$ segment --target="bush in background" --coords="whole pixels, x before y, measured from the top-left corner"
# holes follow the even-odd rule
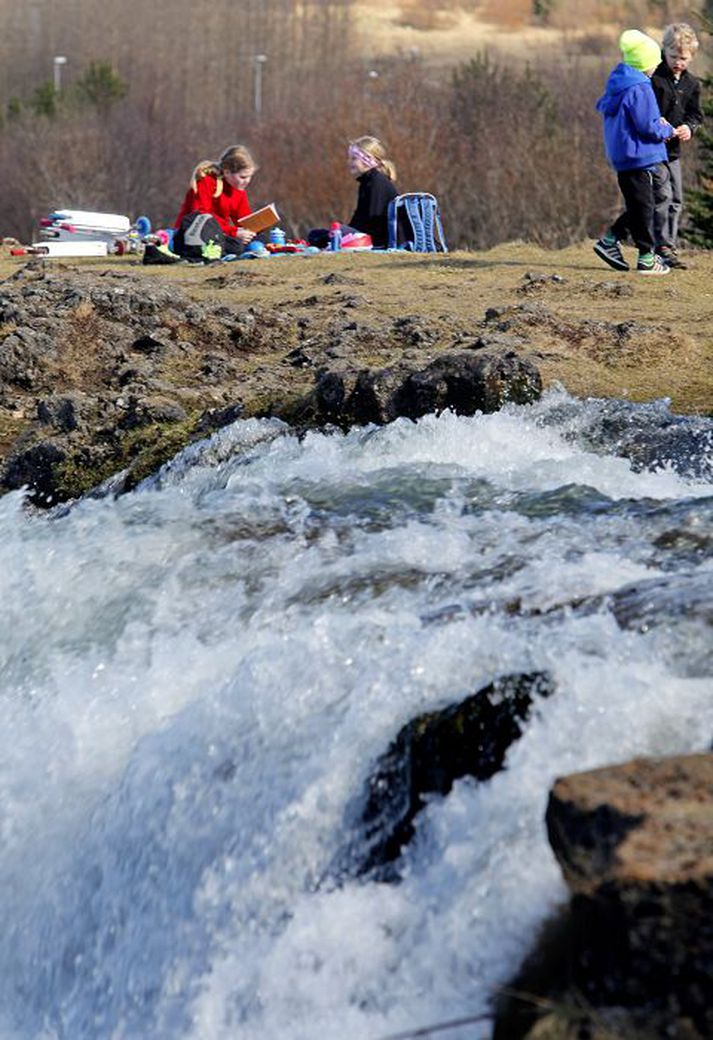
[[[240,140],[252,148],[261,166],[249,193],[253,206],[275,200],[291,236],[351,215],[357,187],[346,171],[346,145],[351,138],[368,132],[383,139],[398,168],[398,189],[433,191],[440,199],[449,245],[485,249],[505,240],[524,239],[554,248],[598,234],[617,211],[616,180],[604,161],[600,120],[593,108],[611,64],[611,57],[537,55],[525,71],[483,55],[447,74],[433,72],[414,54],[385,59],[368,66],[352,57],[349,0],[244,0],[237,23],[235,0],[214,0],[198,22],[189,18],[193,0],[124,0],[107,25],[104,0],[72,0],[73,9],[82,8],[87,31],[80,34],[84,65],[75,49],[64,68],[61,94],[39,77],[44,104],[32,104],[38,89],[27,50],[7,51],[18,72],[4,66],[0,79],[13,84],[0,130],[3,189],[0,199],[0,233],[28,240],[35,235],[39,219],[58,206],[149,216],[156,226],[172,224],[195,163]],[[34,70],[50,68],[52,52],[64,48],[75,27],[60,20],[52,27],[40,24]],[[11,0],[0,0],[0,29],[17,42],[24,10]],[[61,15],[62,0],[55,0],[49,8]],[[696,172],[693,158],[686,173]]]

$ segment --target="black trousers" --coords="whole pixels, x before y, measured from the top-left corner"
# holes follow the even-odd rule
[[[626,240],[629,233],[640,252],[647,253],[654,251],[654,168],[621,171],[617,173],[618,184],[625,200],[626,208],[612,226],[611,231],[619,240]]]

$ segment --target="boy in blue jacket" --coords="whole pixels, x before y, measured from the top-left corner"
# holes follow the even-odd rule
[[[653,172],[659,164],[667,161],[666,141],[678,133],[662,117],[649,79],[661,60],[661,51],[657,42],[637,29],[623,31],[619,41],[622,60],[609,75],[604,94],[595,105],[604,118],[604,138],[607,157],[617,174],[618,183],[627,208],[606,234],[594,244],[594,252],[615,270],[630,270],[619,244],[629,233],[638,249],[637,272],[643,274],[661,275],[669,273],[669,268],[654,252],[654,195]]]

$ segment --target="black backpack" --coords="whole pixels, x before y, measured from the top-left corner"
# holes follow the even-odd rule
[[[210,244],[219,245],[222,255],[225,245],[225,234],[216,218],[209,214],[194,212],[184,217],[173,238],[172,251],[186,258],[199,260],[206,259],[203,251],[204,247]]]

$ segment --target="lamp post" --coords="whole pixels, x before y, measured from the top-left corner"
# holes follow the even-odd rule
[[[253,59],[254,63],[254,108],[256,116],[259,117],[262,109],[262,81],[263,67],[269,58],[264,54],[256,54]]]
[[[66,56],[60,55],[56,55],[53,59],[53,83],[55,92],[59,93],[61,89],[61,76],[62,68],[67,62]]]

